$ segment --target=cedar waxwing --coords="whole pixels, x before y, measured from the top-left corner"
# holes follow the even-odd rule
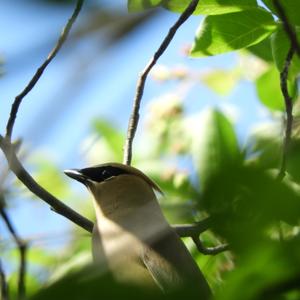
[[[151,287],[160,287],[165,293],[175,289],[190,286],[196,290],[201,299],[208,299],[211,295],[210,289],[203,275],[180,238],[167,222],[162,213],[154,191],[162,193],[159,187],[141,171],[133,167],[117,163],[108,163],[82,169],[65,170],[66,175],[84,184],[93,195],[96,218],[92,240],[93,256],[95,261],[109,269],[117,281]]]

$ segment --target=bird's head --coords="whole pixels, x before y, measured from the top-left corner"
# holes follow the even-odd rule
[[[118,163],[107,163],[81,169],[75,169],[65,170],[64,173],[68,176],[84,184],[92,193],[96,201],[101,206],[102,210],[107,208],[112,209],[112,206],[119,207],[123,207],[138,206],[143,204],[150,199],[150,195],[154,195],[153,190],[155,190],[162,193],[160,189],[152,180],[139,170],[133,167]]]

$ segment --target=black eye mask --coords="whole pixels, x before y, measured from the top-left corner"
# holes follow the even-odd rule
[[[81,169],[80,172],[81,173],[88,178],[92,180],[97,182],[101,182],[106,180],[112,177],[124,174],[129,174],[129,173],[122,169],[116,167],[110,166],[103,166],[101,167],[93,167]]]

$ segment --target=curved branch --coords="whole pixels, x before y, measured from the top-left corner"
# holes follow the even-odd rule
[[[70,220],[74,223],[88,231],[92,233],[93,227],[93,222],[85,218],[59,200],[47,191],[37,183],[25,169],[17,157],[14,151],[14,146],[7,140],[4,137],[0,136],[0,147],[4,153],[8,162],[9,166],[12,171],[23,184],[33,193],[41,199],[50,205],[53,210],[57,213],[65,217]]]
[[[131,164],[132,156],[132,147],[133,141],[137,128],[139,120],[139,113],[140,105],[142,98],[147,77],[152,68],[160,57],[162,55],[169,45],[180,26],[192,15],[196,8],[199,0],[193,0],[181,15],[174,25],[170,28],[168,33],[164,39],[162,43],[156,52],[140,75],[138,80],[134,102],[132,112],[129,121],[127,133],[127,136],[124,147],[124,154],[123,163],[129,165]]]
[[[199,237],[192,237],[193,240],[199,252],[206,255],[216,255],[220,253],[228,250],[229,249],[229,245],[227,244],[223,244],[213,247],[205,247]]]
[[[202,233],[206,231],[211,227],[212,223],[211,218],[207,218],[198,222],[194,224],[188,224],[174,225],[172,226],[173,228],[180,237],[189,237],[198,236]]]
[[[24,240],[19,237],[10,219],[3,206],[0,206],[0,214],[3,220],[6,225],[8,230],[15,242],[18,248],[20,255],[20,262],[18,276],[18,299],[20,300],[25,299],[26,289],[25,281],[26,279],[26,273],[27,265],[26,258],[27,248],[27,244]]]
[[[273,0],[274,7],[275,7],[278,14],[283,23],[284,28],[287,34],[288,35],[293,48],[294,48],[297,53],[297,54],[300,58],[300,45],[297,38],[296,32],[295,32],[293,27],[289,22],[288,18],[279,0]]]
[[[287,154],[291,139],[293,120],[293,116],[292,112],[293,110],[293,106],[292,97],[289,95],[287,82],[288,78],[288,73],[291,61],[295,52],[293,46],[291,46],[286,58],[284,67],[280,74],[280,81],[281,91],[284,99],[286,112],[286,123],[285,134],[283,142],[282,152],[281,163],[278,175],[277,174],[277,178],[280,182],[284,178],[286,170]]]
[[[12,133],[17,114],[22,101],[27,94],[31,91],[38,81],[49,64],[53,59],[61,48],[67,38],[70,31],[77,17],[81,10],[84,0],[78,0],[76,6],[72,15],[63,29],[61,34],[56,44],[46,59],[38,69],[30,81],[21,93],[15,97],[15,99],[12,105],[10,115],[6,127],[6,139],[11,140]]]

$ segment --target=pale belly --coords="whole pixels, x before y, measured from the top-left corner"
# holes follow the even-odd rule
[[[143,263],[140,257],[144,247],[145,247],[143,243],[137,239],[134,235],[120,227],[110,220],[106,219],[107,220],[101,220],[101,223],[97,225],[98,232],[100,233],[100,239],[93,238],[93,250],[96,261],[102,265],[106,265],[116,280],[122,283],[126,283],[141,286],[158,289],[156,284],[148,270]]]

